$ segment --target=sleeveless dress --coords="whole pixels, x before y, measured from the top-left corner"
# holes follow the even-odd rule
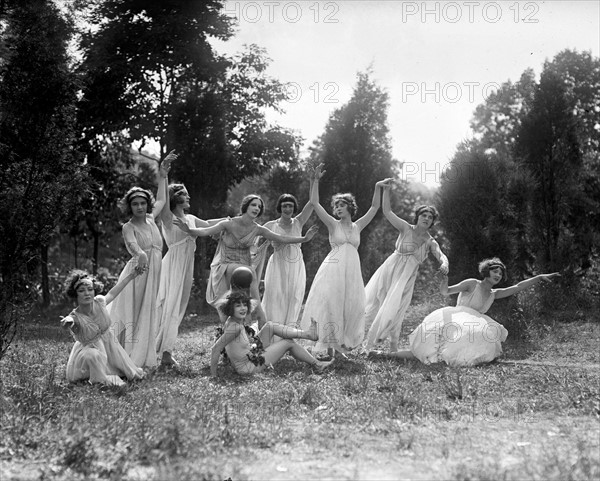
[[[89,316],[74,310],[68,316],[75,324],[79,328],[77,333],[71,332],[76,341],[71,351],[66,369],[66,378],[70,382],[88,379],[91,383],[95,382],[119,386],[125,384],[119,376],[123,376],[130,380],[135,379],[141,379],[144,375],[143,370],[135,366],[125,351],[115,338],[111,329],[111,319],[107,311],[104,296],[95,296],[93,303],[92,314]]]
[[[156,352],[160,357],[164,351],[172,353],[178,333],[179,326],[184,316],[189,300],[193,282],[194,256],[196,248],[196,239],[179,228],[173,225],[172,221],[165,221],[162,226],[163,235],[168,247],[168,251],[162,260],[161,274],[159,286],[156,315],[158,327],[158,332],[156,340]],[[195,222],[186,215],[185,221],[191,228],[195,227]]]
[[[316,274],[307,299],[301,321],[301,329],[308,329],[312,317],[319,323],[319,338],[314,349],[320,351],[331,347],[341,352],[357,347],[364,340],[364,321],[365,293],[359,258],[357,249],[360,243],[360,232],[358,226],[353,222],[351,233],[346,233],[340,221],[336,219],[334,228],[329,235],[329,239],[332,249],[322,263]]]
[[[300,244],[280,244],[272,241],[274,252],[269,259],[266,269],[265,278],[265,287],[262,304],[267,320],[281,324],[295,326],[298,320],[304,297],[306,281],[306,271],[302,252]],[[292,218],[291,231],[284,230],[278,222],[273,223],[272,231],[281,235],[302,236],[302,225],[297,219]]]
[[[134,362],[137,367],[152,367],[157,365],[156,346],[155,342],[157,329],[156,310],[156,302],[158,293],[162,258],[162,238],[159,230],[155,223],[152,215],[148,214],[145,219],[150,227],[149,233],[140,229],[130,221],[138,246],[148,255],[148,270],[131,281],[108,307],[108,311],[113,321],[113,329],[119,341]],[[130,274],[138,264],[138,259],[126,246],[132,257],[128,262],[119,276],[120,281]]]
[[[444,361],[451,366],[472,366],[491,361],[502,354],[501,343],[506,340],[508,332],[503,326],[485,314],[494,301],[495,295],[494,289],[486,299],[479,280],[478,284],[472,293],[460,292],[456,307],[447,307],[436,310],[427,316],[423,321],[409,336],[409,340],[411,352],[423,363],[428,364]]]
[[[366,285],[366,298],[365,325],[371,324],[367,337],[367,349],[372,348],[376,343],[384,340],[389,336],[394,341],[398,341],[404,317],[411,301],[420,264],[427,258],[431,249],[432,237],[420,245],[414,241],[414,227],[412,226],[399,235],[395,246],[395,250],[377,270]]]
[[[206,294],[206,301],[215,308],[219,301],[230,288],[229,282],[226,276],[227,267],[231,264],[238,264],[246,266],[253,270],[255,279],[256,275],[252,262],[250,249],[253,245],[258,231],[258,225],[256,225],[250,232],[240,239],[228,231],[223,231],[220,238],[215,255],[211,264],[210,274]]]

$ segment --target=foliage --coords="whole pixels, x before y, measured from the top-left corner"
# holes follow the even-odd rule
[[[600,235],[598,217],[600,202],[599,174],[600,164],[598,149],[600,126],[597,107],[600,83],[600,60],[587,53],[565,50],[545,64],[538,84],[531,69],[526,70],[517,83],[506,82],[475,110],[471,124],[476,138],[459,146],[449,168],[443,177],[440,192],[440,207],[449,239],[452,264],[459,269],[450,269],[455,281],[474,274],[476,261],[494,255],[511,260],[509,269],[517,280],[543,270],[563,270],[571,272],[590,267],[592,250]]]
[[[399,165],[392,157],[391,144],[387,122],[388,95],[372,78],[371,70],[357,73],[357,82],[350,100],[331,114],[324,132],[312,147],[309,160],[310,164],[323,163],[325,173],[320,182],[320,202],[329,211],[329,201],[332,195],[338,192],[351,192],[355,196],[358,207],[357,217],[364,215],[371,205],[375,182],[393,176]],[[313,238],[310,248],[313,253],[307,261],[307,278],[312,279],[317,268],[329,250],[327,231],[323,231]],[[367,244],[366,240],[377,226],[377,217],[361,234],[361,244],[358,250],[362,257],[373,248],[373,244]],[[373,267],[369,266],[368,271],[374,272]],[[378,237],[375,242],[382,242]]]
[[[1,64],[0,77],[0,212],[0,236],[2,240],[0,247],[0,311],[3,323],[14,323],[7,308],[15,294],[27,291],[29,280],[37,277],[35,272],[58,225],[62,223],[86,189],[86,172],[74,148],[75,105],[77,84],[69,66],[67,46],[73,31],[71,23],[60,15],[53,2],[46,0],[33,0],[28,2],[16,4],[8,11],[6,37],[6,56]],[[2,354],[6,347],[3,343]]]
[[[545,70],[542,74],[531,109],[524,118],[518,136],[516,151],[518,165],[530,172],[533,180],[531,201],[533,205],[529,223],[533,242],[541,247],[536,253],[539,267],[544,270],[560,270],[568,265],[573,246],[574,226],[569,220],[580,218],[586,214],[581,208],[583,201],[579,188],[582,166],[582,160],[575,125],[575,121],[566,101],[563,80],[553,72]]]

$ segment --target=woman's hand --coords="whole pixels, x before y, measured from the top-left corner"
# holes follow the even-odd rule
[[[553,273],[547,274],[542,274],[538,276],[543,282],[550,282],[552,278],[561,276],[561,274],[557,272]]]
[[[185,232],[185,233],[190,234],[190,228],[186,221],[178,217],[174,216],[173,220],[173,224],[175,225]]]
[[[148,258],[146,253],[142,252],[139,256],[137,265],[134,269],[140,274],[144,273],[148,268]]]
[[[159,171],[162,177],[167,177],[168,173],[169,172],[171,167],[171,163],[176,160],[179,156],[179,154],[175,154],[175,149],[170,152],[167,155],[163,160],[160,166]]]
[[[447,276],[449,272],[449,267],[448,263],[444,263],[446,262],[442,263],[439,269],[439,271],[442,275]]]
[[[390,188],[392,186],[394,179],[392,178],[386,178],[386,179],[379,181],[376,183],[376,187],[386,188]]]
[[[307,231],[304,237],[305,237],[305,241],[309,241],[315,236],[318,231],[319,230],[317,225],[312,225]]]

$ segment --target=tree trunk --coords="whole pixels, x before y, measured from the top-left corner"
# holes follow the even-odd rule
[[[50,304],[50,291],[49,286],[48,263],[48,244],[41,244],[41,275],[42,297],[42,301],[43,307],[48,307]]]

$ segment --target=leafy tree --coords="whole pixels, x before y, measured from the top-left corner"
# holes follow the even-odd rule
[[[0,304],[2,324],[0,355],[6,351],[14,333],[14,308],[24,299],[41,260],[44,300],[48,300],[46,261],[48,244],[56,229],[85,190],[85,171],[73,147],[74,141],[75,105],[77,85],[69,66],[67,44],[72,34],[72,24],[62,17],[51,0],[32,0],[27,2],[11,4],[7,12],[6,49],[0,68],[0,224]]]
[[[392,177],[399,169],[399,163],[392,158],[391,143],[387,121],[388,95],[371,77],[371,70],[357,73],[357,82],[350,100],[331,114],[324,132],[314,143],[308,160],[309,164],[323,163],[325,172],[320,184],[320,201],[326,207],[332,195],[338,192],[351,192],[356,198],[358,206],[358,216],[364,214],[371,204],[375,183],[387,177]],[[310,281],[330,248],[326,230],[322,230],[310,243],[310,254],[305,260],[307,267],[307,277]],[[359,250],[362,259],[371,251],[385,242],[390,235],[380,232],[371,239],[370,234],[378,229],[378,221],[386,222],[380,215],[362,232]],[[371,265],[380,260],[369,257],[362,263],[363,275],[367,278],[379,265]],[[383,225],[383,231],[389,230],[388,226]]]
[[[515,84],[509,81],[503,83],[499,89],[489,95],[484,104],[477,106],[471,121],[471,127],[477,140],[477,146],[483,151],[490,149],[498,155],[504,158],[510,157],[515,144],[518,129],[525,114],[530,110],[536,85],[533,69],[526,69]]]
[[[582,194],[579,188],[579,182],[582,169],[582,158],[575,120],[567,100],[563,79],[549,69],[545,69],[541,76],[531,110],[523,120],[518,136],[516,148],[519,163],[531,174],[535,182],[532,189],[531,234],[538,243],[538,263],[543,270],[556,270],[566,267],[569,261],[569,252],[576,237],[575,225],[570,221],[575,210],[575,219],[586,214],[579,209],[582,204]]]
[[[478,143],[474,141],[460,144],[447,170],[442,177],[437,203],[449,243],[448,255],[451,261],[451,269],[450,276],[453,282],[477,275],[476,265],[479,261],[487,257],[498,256],[504,259],[511,258],[513,249],[512,234],[513,221],[510,217],[511,213],[506,201],[507,194],[505,183],[506,174],[496,156],[481,152]]]

